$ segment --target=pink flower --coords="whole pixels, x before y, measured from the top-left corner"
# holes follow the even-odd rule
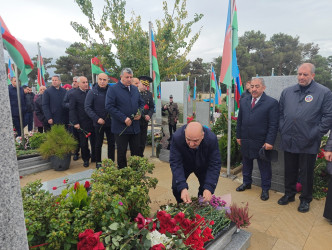
[[[66,184],[68,180],[66,178],[65,180],[64,178],[63,183]]]
[[[298,182],[296,185],[296,190],[297,192],[301,192],[302,190],[302,184]]]
[[[121,206],[123,206],[123,204],[120,200],[118,204]]]
[[[55,190],[58,188],[54,186],[52,189]]]

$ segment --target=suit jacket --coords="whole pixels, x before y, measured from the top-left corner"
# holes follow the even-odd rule
[[[241,139],[241,149],[242,155],[248,158],[253,159],[257,159],[259,156],[258,152],[265,143],[269,144],[274,145],[278,130],[279,114],[278,106],[278,102],[274,98],[270,97],[263,93],[261,97],[254,107],[255,108],[251,108],[252,97],[248,96],[240,100],[240,107],[237,122],[237,129],[236,133],[237,139]]]
[[[185,129],[188,126],[186,125],[176,131],[173,135],[170,150],[170,164],[173,176],[176,182],[176,189],[180,192],[187,187],[188,190],[188,185],[186,181],[185,172],[193,172],[206,176],[202,188],[208,190],[212,193],[214,193],[219,178],[221,165],[221,157],[219,149],[217,137],[210,129],[203,127],[204,133],[204,138],[197,149],[192,149],[188,147],[185,137]]]

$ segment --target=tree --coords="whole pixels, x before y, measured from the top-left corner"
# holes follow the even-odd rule
[[[101,60],[103,65],[109,72],[113,72],[117,78],[119,74],[119,70],[112,55],[107,56],[107,53],[109,53],[109,46],[95,43],[88,46],[83,43],[73,43],[66,50],[67,56],[62,56],[57,59],[55,67],[56,68],[55,73],[60,74],[63,83],[68,83],[72,81],[72,76],[86,76],[90,81],[92,80],[91,65],[91,58],[97,56]],[[100,56],[101,54],[106,56]]]
[[[311,59],[313,60],[307,61],[314,64],[316,69],[315,72],[315,81],[319,82],[320,84],[324,85],[329,88],[332,89],[332,84],[331,71],[331,67],[330,69],[328,58],[326,58],[320,55],[316,55]]]
[[[37,64],[37,60],[38,56],[37,55],[31,59],[34,65],[34,66],[33,70],[29,73],[28,78],[29,76],[29,82],[32,82],[34,86],[35,84],[33,83],[37,82],[38,70]],[[45,82],[49,79],[49,74],[47,71],[48,69],[56,67],[52,63],[53,58],[49,58],[43,57],[43,61],[45,70],[45,76],[44,74],[45,80],[44,78]]]
[[[129,22],[125,20],[126,15],[125,10],[126,0],[105,0],[105,5],[99,22],[97,22],[94,16],[91,0],[75,0],[83,13],[88,18],[90,27],[98,36],[102,44],[110,47],[114,46],[116,50],[116,59],[118,59],[121,67],[131,67],[134,71],[135,75],[149,75],[149,41],[148,32],[143,30],[141,26],[141,17],[137,16],[133,13]],[[200,30],[190,38],[191,31],[191,27],[200,20],[203,16],[202,14],[195,14],[194,19],[185,23],[184,20],[187,20],[188,16],[186,9],[186,0],[175,0],[173,10],[169,13],[167,2],[163,2],[164,19],[156,21],[157,32],[154,32],[157,50],[158,62],[162,79],[172,78],[174,74],[179,74],[188,62],[186,57],[199,37]],[[88,45],[96,42],[89,33],[89,29],[76,22],[71,22],[72,27],[82,38]],[[110,33],[111,38],[107,41],[105,38],[105,33]]]

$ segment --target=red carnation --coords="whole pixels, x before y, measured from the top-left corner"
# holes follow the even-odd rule
[[[149,109],[149,105],[147,104],[145,104],[144,109],[147,110]]]
[[[66,184],[68,180],[66,178],[65,180],[64,178],[63,183]]]
[[[55,190],[58,188],[56,187],[51,188],[54,190]]]
[[[137,223],[138,229],[140,229],[144,228],[146,221],[144,217],[141,213],[138,213],[137,217],[133,220]]]
[[[91,134],[91,132],[89,132],[86,136],[87,139]]]
[[[79,182],[75,182],[74,186],[74,190],[77,190],[78,186],[80,185]]]
[[[87,190],[90,186],[90,182],[88,181],[86,181],[84,185],[84,186]]]

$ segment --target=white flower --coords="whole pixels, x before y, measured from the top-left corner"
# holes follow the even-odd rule
[[[22,141],[22,137],[18,136],[20,137],[16,137],[16,142],[20,144]]]
[[[161,234],[159,231],[155,230],[152,232],[150,232],[148,238],[150,238],[151,242],[151,246],[153,246],[161,243],[166,246],[167,249],[170,249],[171,245],[167,245],[172,241],[172,238],[168,238],[165,234]]]

